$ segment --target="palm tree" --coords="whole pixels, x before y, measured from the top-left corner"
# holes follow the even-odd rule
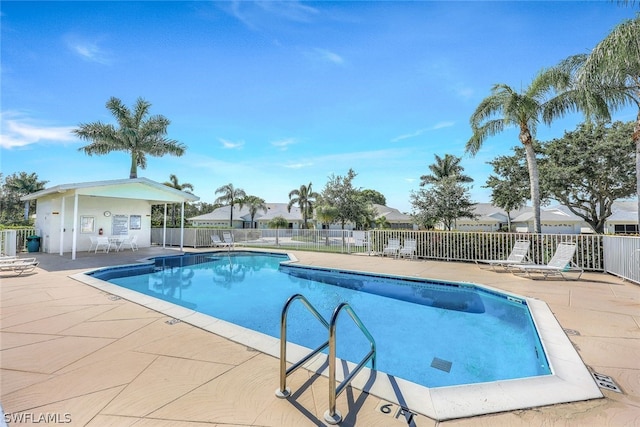
[[[20,197],[42,190],[48,181],[39,181],[36,173],[27,174],[26,172],[21,172],[18,174],[14,174],[8,177],[5,182],[6,189]],[[29,210],[31,201],[27,200],[24,205],[24,220],[26,224],[29,220]]]
[[[323,204],[318,206],[315,210],[315,215],[317,219],[323,226],[326,225],[327,229],[325,236],[325,243],[328,247],[329,243],[329,228],[330,224],[334,222],[338,215],[338,212],[336,208],[327,204]]]
[[[629,104],[635,105],[638,109],[634,131],[632,137],[636,147],[636,183],[638,202],[638,225],[640,229],[640,13],[634,19],[626,20],[614,28],[611,33],[596,46],[588,56],[576,56],[584,60],[583,65],[578,71],[578,80],[586,87],[600,89],[604,88],[611,89],[604,95],[608,105],[614,110]]]
[[[302,185],[297,189],[292,190],[289,194],[289,201],[287,209],[290,213],[292,205],[297,204],[301,211],[303,219],[303,228],[307,229],[307,220],[313,216],[313,210],[315,202],[315,199],[319,197],[318,193],[312,191],[312,182],[308,186]]]
[[[518,92],[505,84],[497,84],[493,86],[491,95],[482,100],[470,118],[470,122],[473,134],[466,145],[466,151],[473,155],[477,154],[483,143],[488,137],[496,135],[508,127],[513,126],[519,128],[519,140],[524,145],[529,175],[531,199],[533,207],[534,219],[534,232],[541,233],[540,212],[540,197],[538,168],[533,144],[537,126],[540,120],[547,124],[551,123],[553,119],[561,116],[578,104],[582,105],[578,98],[579,93],[568,91],[563,96],[557,95],[558,91],[565,90],[569,87],[569,75],[559,68],[542,70],[534,79],[526,90]]]
[[[256,196],[248,196],[243,199],[243,204],[247,206],[250,214],[251,222],[251,226],[253,229],[255,215],[256,215],[258,211],[263,211],[265,214],[267,211],[267,207],[265,203],[265,200]]]
[[[168,119],[160,115],[148,117],[151,104],[140,97],[137,101],[133,112],[126,107],[119,98],[111,97],[106,104],[106,108],[111,112],[118,122],[118,129],[112,125],[99,122],[80,124],[78,129],[71,131],[82,140],[92,141],[91,143],[78,149],[88,155],[103,155],[115,151],[123,151],[131,154],[130,178],[137,178],[137,167],[145,169],[147,164],[146,155],[160,157],[167,154],[178,156],[184,155],[186,147],[178,141],[166,138],[167,128],[170,123]]]
[[[279,234],[278,229],[287,227],[288,223],[288,222],[284,217],[280,216],[275,216],[277,217],[272,218],[268,224],[270,228],[275,228],[276,230],[276,246],[279,246]]]
[[[244,199],[247,195],[243,189],[238,189],[234,188],[233,184],[230,183],[222,186],[215,190],[215,194],[223,194],[215,200],[214,203],[219,203],[223,205],[230,205],[230,220],[229,227],[232,228],[233,226],[233,210],[235,205],[238,204],[240,210],[244,205]]]
[[[421,181],[420,186],[424,186],[429,184],[433,184],[439,182],[443,179],[450,176],[456,176],[458,182],[465,183],[473,182],[473,178],[463,174],[463,167],[460,166],[461,158],[453,155],[447,154],[442,158],[436,154],[435,157],[436,163],[429,165],[429,168],[433,174],[420,176]]]
[[[188,183],[180,184],[176,175],[174,174],[170,174],[170,180],[163,185],[182,191],[191,192],[194,188],[192,184]],[[172,204],[172,223],[175,228],[176,225],[176,204]]]

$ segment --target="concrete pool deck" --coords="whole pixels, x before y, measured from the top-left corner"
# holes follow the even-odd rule
[[[323,415],[328,407],[328,379],[306,370],[297,371],[288,381],[294,395],[288,400],[277,399],[273,394],[278,385],[278,359],[185,323],[167,323],[171,317],[88,286],[68,277],[93,268],[130,263],[145,257],[178,253],[153,247],[134,253],[127,251],[105,254],[80,253],[73,262],[66,256],[35,254],[40,263],[34,274],[17,277],[2,275],[0,329],[0,400],[8,421],[21,418],[29,424],[44,416],[74,425],[199,426],[284,426],[325,425]],[[580,281],[534,280],[484,270],[473,264],[384,258],[294,251],[301,264],[476,283],[546,301],[590,371],[611,377],[623,393],[602,389],[603,398],[438,422],[419,413],[409,421],[397,411],[401,408],[375,396],[350,387],[338,397],[337,406],[345,419],[340,425],[383,426],[403,425],[430,426],[607,425],[611,426],[640,425],[640,286],[603,273],[586,273]]]

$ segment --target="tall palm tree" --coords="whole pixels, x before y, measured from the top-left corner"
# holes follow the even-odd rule
[[[506,128],[513,126],[519,128],[519,140],[524,145],[529,175],[531,198],[534,216],[534,232],[541,233],[540,209],[539,173],[533,143],[538,123],[542,121],[547,124],[571,110],[581,102],[576,98],[581,94],[566,90],[564,96],[558,95],[558,91],[565,90],[569,87],[569,75],[559,68],[542,70],[524,91],[518,92],[506,84],[497,84],[493,86],[491,95],[482,100],[470,118],[470,122],[473,134],[466,145],[466,151],[473,155],[477,154],[483,143],[488,137],[497,135]]]
[[[638,202],[638,225],[640,229],[640,13],[635,18],[624,21],[613,29],[611,33],[596,46],[589,55],[576,56],[584,60],[583,65],[578,71],[578,80],[584,85],[590,88],[609,89],[605,94],[607,104],[614,110],[629,104],[636,106],[638,110],[632,139],[635,143],[637,192]]]
[[[436,154],[435,157],[436,163],[429,165],[429,168],[433,174],[420,176],[421,181],[420,185],[423,186],[436,183],[449,176],[457,176],[457,182],[466,183],[473,182],[473,178],[467,175],[463,174],[464,167],[460,166],[461,158],[449,154],[445,154],[444,159]]]
[[[233,184],[230,183],[222,186],[215,190],[215,194],[221,194],[221,196],[216,199],[214,203],[219,203],[223,205],[230,205],[230,220],[229,227],[232,228],[233,226],[233,210],[235,205],[237,204],[241,210],[244,205],[244,199],[247,195],[243,189],[239,189],[234,188]]]
[[[247,206],[250,214],[251,222],[251,227],[253,227],[255,217],[258,211],[262,211],[266,213],[267,211],[267,207],[265,203],[265,200],[259,197],[250,195],[244,198],[243,203],[246,207]]]
[[[287,209],[290,212],[293,205],[297,204],[301,211],[303,219],[303,228],[307,229],[307,220],[313,216],[313,210],[315,203],[315,199],[319,197],[318,193],[312,191],[312,183],[309,183],[308,186],[302,185],[297,189],[292,190],[289,194],[289,201]]]
[[[182,191],[190,192],[194,190],[193,184],[187,183],[180,184],[176,175],[174,174],[170,174],[170,180],[163,185]],[[172,223],[175,228],[176,225],[176,204],[172,204]]]
[[[145,169],[147,164],[146,155],[160,157],[167,154],[178,156],[184,154],[186,146],[175,140],[166,138],[167,131],[170,121],[163,116],[159,115],[148,117],[151,104],[143,99],[138,97],[133,111],[126,107],[119,98],[112,97],[106,102],[106,107],[117,120],[118,128],[111,124],[106,124],[99,122],[80,124],[78,128],[71,131],[82,140],[92,141],[91,143],[78,149],[88,155],[103,155],[115,151],[123,151],[131,154],[130,178],[137,178],[137,167]]]

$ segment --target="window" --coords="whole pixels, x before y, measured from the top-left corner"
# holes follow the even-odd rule
[[[638,225],[636,224],[615,224],[614,227],[614,233],[617,234],[637,234],[638,232]]]

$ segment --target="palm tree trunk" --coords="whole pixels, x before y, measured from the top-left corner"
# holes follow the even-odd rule
[[[24,210],[24,221],[27,222],[29,221],[29,209],[30,201],[25,201]]]
[[[132,153],[131,158],[131,162],[130,177],[128,178],[132,179],[137,178],[137,157],[135,153]]]
[[[536,157],[533,145],[530,141],[529,143],[524,143],[529,175],[530,180],[531,198],[534,217],[534,232],[540,235],[541,231],[540,210],[539,174]]]

